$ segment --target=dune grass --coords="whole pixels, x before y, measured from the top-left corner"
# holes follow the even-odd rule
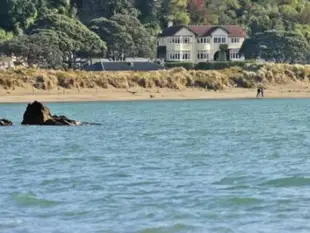
[[[13,89],[17,87],[28,88],[30,87],[43,90],[50,90],[60,88],[70,89],[75,88],[81,89],[84,88],[123,88],[125,89],[138,87],[141,88],[167,88],[179,90],[186,88],[201,88],[213,90],[221,90],[232,87],[249,88],[254,88],[258,86],[279,85],[289,84],[295,82],[309,82],[310,74],[310,65],[296,65],[267,63],[261,66],[250,64],[242,68],[238,67],[214,71],[190,70],[186,70],[182,68],[175,68],[166,70],[147,72],[119,71],[121,72],[100,72],[72,71],[49,70],[33,69],[17,68],[0,71],[0,86],[6,89]]]

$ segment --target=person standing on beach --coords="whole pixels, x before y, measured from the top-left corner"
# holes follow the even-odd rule
[[[257,94],[256,98],[258,98],[261,93],[261,88],[257,88]]]
[[[261,96],[263,99],[264,95],[264,88],[262,86],[260,89]]]

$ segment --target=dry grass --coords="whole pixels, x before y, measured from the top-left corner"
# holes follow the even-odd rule
[[[180,90],[186,88],[201,88],[215,90],[221,90],[227,87],[232,87],[253,88],[259,86],[279,85],[300,82],[308,82],[310,78],[310,65],[304,65],[274,64],[270,63],[261,66],[250,65],[244,69],[236,67],[217,71],[186,70],[182,68],[178,68],[167,70],[147,72],[96,72],[74,71],[67,71],[47,70],[18,68],[2,71],[0,71],[0,85],[7,89],[13,89],[17,87],[42,89],[43,90],[49,90],[63,88],[67,89],[78,88],[131,88],[135,87],[148,88],[167,88]]]

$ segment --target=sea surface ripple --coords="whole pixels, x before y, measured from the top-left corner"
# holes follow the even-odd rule
[[[266,232],[271,233],[310,232],[310,100],[281,99],[277,100],[152,101],[79,103],[54,103],[48,105],[54,114],[63,114],[74,119],[102,123],[102,126],[58,127],[19,126],[26,104],[0,104],[0,116],[13,120],[16,126],[0,128],[0,233],[104,233],[163,233],[208,232],[231,233]]]

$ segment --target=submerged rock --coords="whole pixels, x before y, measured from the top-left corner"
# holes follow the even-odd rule
[[[0,119],[0,126],[11,126],[14,124],[12,122],[6,119]]]
[[[24,114],[22,124],[25,125],[43,125],[64,126],[77,126],[82,124],[78,121],[70,119],[64,116],[62,116],[52,115],[49,108],[41,103],[36,101],[32,102],[34,103],[28,104],[28,105]]]

